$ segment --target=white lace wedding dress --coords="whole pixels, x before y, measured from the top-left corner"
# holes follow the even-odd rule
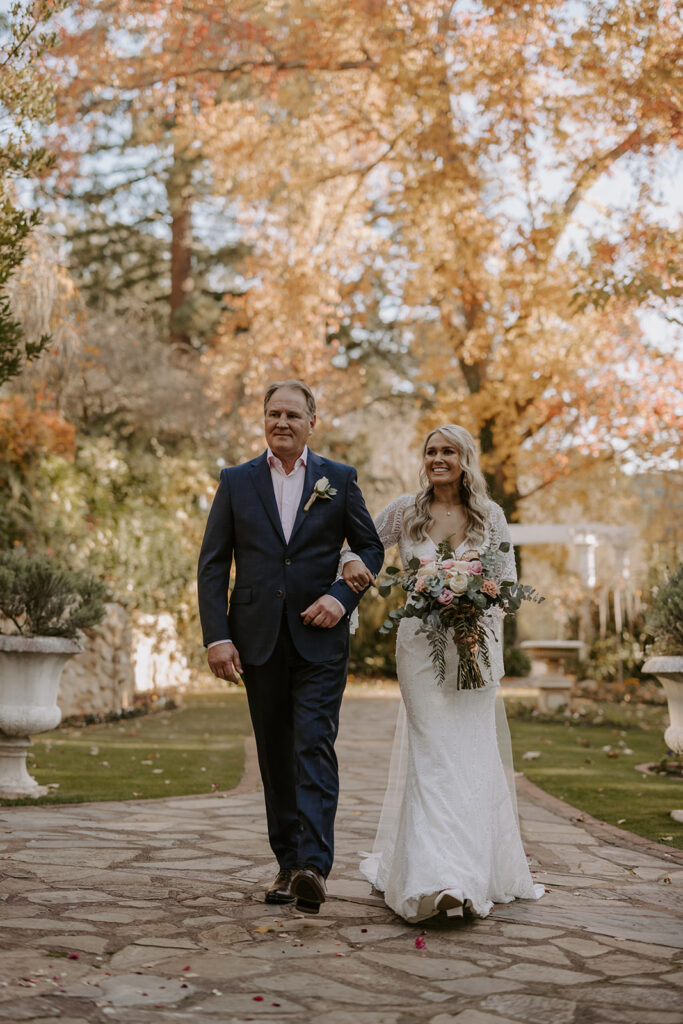
[[[425,635],[417,635],[418,619],[403,619],[399,624],[396,646],[398,678],[402,697],[388,786],[373,853],[361,863],[361,872],[383,895],[388,906],[410,923],[438,914],[437,900],[444,890],[485,918],[494,904],[519,898],[538,899],[544,890],[532,880],[519,833],[511,767],[508,778],[499,752],[499,742],[507,726],[501,698],[499,716],[495,715],[496,693],[502,673],[502,612],[498,616],[488,615],[490,669],[479,659],[486,686],[478,690],[456,690],[458,655],[454,644],[449,647],[445,685],[438,687]],[[414,498],[406,494],[389,505],[375,522],[385,549],[397,544],[404,567],[412,557],[435,556],[434,541],[411,542],[402,528],[403,514]],[[492,504],[485,546],[496,546],[510,536],[500,507]],[[513,553],[510,548],[504,578],[516,578]],[[456,556],[473,546],[467,541],[456,550]]]

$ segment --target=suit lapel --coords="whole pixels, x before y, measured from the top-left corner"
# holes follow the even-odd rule
[[[251,462],[253,484],[263,504],[265,510],[272,524],[283,544],[286,544],[278,511],[271,476],[271,472],[265,452],[261,457]]]
[[[309,449],[308,455],[302,496],[289,540],[289,544],[291,544],[298,530],[306,519],[307,514],[304,510],[304,506],[311,496],[315,482],[320,476],[324,475],[323,468],[324,464],[324,460]]]

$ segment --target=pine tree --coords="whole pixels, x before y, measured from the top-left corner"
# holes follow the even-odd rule
[[[45,53],[55,42],[55,35],[47,26],[53,14],[64,5],[65,0],[35,0],[35,2],[14,2],[8,14],[0,13],[0,125],[2,129],[0,147],[0,384],[17,376],[26,362],[36,358],[49,342],[47,335],[31,342],[26,340],[20,323],[13,314],[5,289],[11,275],[24,259],[26,239],[39,219],[38,210],[26,210],[18,200],[16,182],[43,174],[54,160],[36,137],[36,125],[50,121],[54,113],[52,85],[40,72],[40,63]]]

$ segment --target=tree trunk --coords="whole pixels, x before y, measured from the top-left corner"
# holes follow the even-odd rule
[[[192,271],[192,191],[190,166],[174,147],[174,158],[167,185],[167,190],[171,219],[171,274],[169,338],[171,344],[192,347],[192,341],[187,325],[186,318],[182,316],[182,306],[188,298],[194,286]]]

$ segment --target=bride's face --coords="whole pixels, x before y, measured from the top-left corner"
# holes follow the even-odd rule
[[[457,449],[453,443],[444,435],[436,431],[430,438],[424,456],[424,466],[430,484],[444,484],[455,485],[459,484],[462,474],[462,470]]]

